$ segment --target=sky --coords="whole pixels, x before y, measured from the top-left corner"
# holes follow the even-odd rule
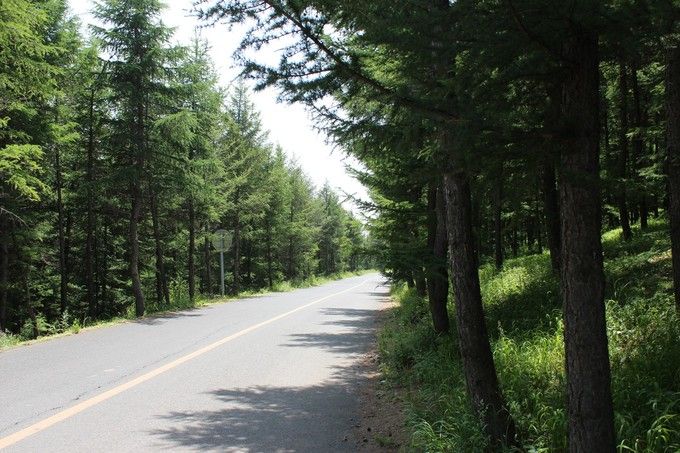
[[[252,100],[259,111],[264,129],[269,130],[269,142],[282,146],[288,156],[296,160],[318,188],[327,181],[341,196],[345,193],[364,199],[368,198],[366,189],[345,171],[346,166],[360,167],[358,162],[330,144],[326,143],[326,137],[314,130],[313,122],[303,106],[298,104],[276,103],[277,92],[272,88],[252,94]],[[241,39],[243,31],[237,27],[230,31],[227,25],[217,25],[200,29],[201,36],[207,40],[211,47],[211,55],[222,86],[227,87],[238,77],[240,70],[233,61],[232,56]],[[192,0],[166,1],[167,7],[161,18],[164,24],[175,29],[172,41],[175,43],[188,44],[200,22],[189,14]],[[87,25],[94,21],[90,13],[94,0],[69,0],[71,11],[80,19],[85,33]],[[262,53],[263,62],[268,63],[276,56],[273,52]],[[346,207],[358,213],[357,208],[349,202],[344,202]]]

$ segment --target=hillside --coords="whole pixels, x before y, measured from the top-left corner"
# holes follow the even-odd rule
[[[622,241],[620,229],[608,231],[603,236],[607,288],[606,295],[608,336],[612,370],[612,383],[619,451],[653,452],[678,450],[680,446],[680,326],[673,304],[670,249],[666,223],[656,220],[644,231],[635,230],[631,242]],[[486,264],[480,271],[487,321],[501,388],[517,424],[524,448],[531,451],[566,451],[566,428],[563,327],[557,278],[551,273],[549,255],[541,254],[508,259],[500,272]],[[384,371],[391,383],[411,389],[408,410],[413,446],[419,451],[479,451],[487,444],[482,430],[467,401],[457,345],[453,336],[435,337],[426,303],[411,290],[397,285],[392,294],[401,303],[381,335],[381,352]]]

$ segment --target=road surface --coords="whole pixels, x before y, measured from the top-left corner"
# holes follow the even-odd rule
[[[387,288],[378,274],[340,280],[318,287],[268,295],[84,331],[78,334],[0,352],[0,449],[7,452],[144,451],[309,452],[353,451],[355,447],[351,434],[358,412],[357,389],[363,379],[357,361],[375,339],[375,315],[386,305]]]

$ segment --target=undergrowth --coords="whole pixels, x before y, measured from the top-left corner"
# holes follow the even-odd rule
[[[657,220],[644,231],[636,230],[632,241],[623,243],[619,229],[604,233],[603,242],[607,282],[606,305],[618,450],[622,452],[680,452],[680,322],[673,305],[670,246],[666,224]],[[518,432],[525,451],[563,451],[567,450],[563,337],[558,279],[551,273],[549,255],[543,254],[508,260],[500,272],[489,265],[480,270],[483,297],[495,361],[503,393],[518,427]],[[481,425],[468,404],[455,335],[437,338],[433,333],[426,302],[409,289],[397,285],[392,294],[400,303],[380,335],[381,365],[388,380],[409,387],[408,411],[413,450],[436,452],[443,451],[468,452],[482,451],[488,447]],[[455,321],[452,317],[452,329],[455,333]]]
[[[263,295],[272,292],[285,292],[297,289],[321,285],[333,281],[374,272],[374,270],[362,270],[341,272],[326,276],[313,276],[309,278],[292,281],[276,281],[271,289],[267,288],[259,290],[248,290],[224,297],[216,296],[199,296],[192,301],[189,296],[187,283],[183,281],[172,281],[169,289],[170,297],[170,304],[147,301],[146,310],[147,316],[169,312],[192,309],[233,300]],[[124,316],[110,319],[93,321],[88,318],[82,320],[70,316],[67,310],[61,318],[51,323],[41,316],[36,317],[35,321],[26,321],[18,335],[7,334],[0,332],[0,350],[8,348],[39,339],[46,339],[59,335],[79,333],[82,328],[91,327],[98,327],[127,320],[136,319],[133,305],[129,305]]]

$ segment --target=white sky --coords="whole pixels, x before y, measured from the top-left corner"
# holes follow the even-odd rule
[[[269,89],[251,95],[256,108],[260,111],[263,127],[269,131],[269,140],[282,146],[288,156],[296,159],[318,188],[327,180],[337,191],[355,195],[363,199],[368,199],[366,189],[357,181],[345,172],[347,163],[356,168],[360,164],[354,159],[345,155],[341,150],[333,148],[325,143],[325,138],[314,130],[312,121],[303,106],[276,103],[277,92]],[[230,32],[225,24],[202,29],[201,34],[210,43],[212,58],[223,86],[228,87],[238,75],[240,70],[232,60],[232,54],[240,42],[243,31],[235,28]],[[162,19],[165,24],[175,29],[173,41],[184,44],[189,42],[199,21],[187,14],[193,0],[168,0]],[[94,20],[89,12],[95,0],[69,0],[71,10],[81,21],[84,28]],[[263,55],[263,59],[271,61],[275,56],[271,51]],[[356,210],[355,206],[345,203],[346,207]]]

